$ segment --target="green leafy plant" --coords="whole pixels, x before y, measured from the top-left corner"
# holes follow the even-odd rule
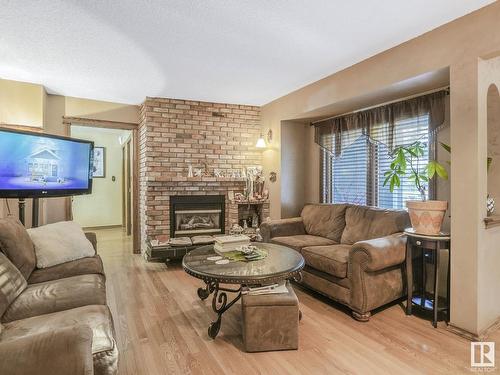
[[[421,195],[422,201],[426,201],[426,193],[429,181],[436,176],[444,179],[448,179],[448,174],[445,167],[436,161],[430,161],[423,167],[419,161],[424,155],[427,145],[420,141],[416,141],[409,145],[405,145],[397,146],[391,154],[392,160],[390,168],[384,175],[385,177],[384,186],[389,185],[391,193],[401,186],[401,179],[406,176],[413,183]]]

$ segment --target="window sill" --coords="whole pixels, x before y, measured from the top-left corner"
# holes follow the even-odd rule
[[[500,226],[500,215],[494,215],[484,218],[484,222],[487,230],[488,229],[495,227]]]

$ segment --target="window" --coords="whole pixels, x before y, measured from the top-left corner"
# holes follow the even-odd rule
[[[391,162],[388,147],[384,144],[371,141],[369,137],[363,134],[358,130],[353,130],[359,134],[349,134],[355,141],[343,150],[340,156],[335,158],[328,151],[321,150],[322,186],[322,201],[326,203],[349,203],[369,205],[385,208],[403,209],[405,200],[420,200],[420,193],[406,177],[402,178],[400,188],[391,193],[388,186],[382,185],[385,179],[384,174],[389,168]],[[397,121],[394,125],[394,145],[410,144],[418,140],[428,144],[429,140],[429,115],[417,116]],[[420,161],[422,167],[428,163],[428,147],[426,153]],[[377,131],[376,127],[372,131]]]

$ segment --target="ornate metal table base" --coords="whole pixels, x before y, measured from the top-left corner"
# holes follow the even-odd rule
[[[213,292],[215,288],[215,282],[206,282],[206,287],[204,288],[198,288],[197,292],[198,296],[201,300],[204,300],[209,297],[210,294],[213,293]]]
[[[218,334],[220,329],[222,316],[224,312],[234,305],[241,297],[241,292],[242,288],[241,286],[237,289],[224,288],[219,286],[219,283],[215,282],[206,283],[206,288],[199,288],[197,292],[200,299],[204,300],[210,296],[213,292],[212,307],[213,311],[217,314],[217,319],[211,323],[208,329],[208,334],[213,340]],[[227,293],[237,293],[236,297],[228,303],[228,298]]]
[[[229,309],[241,298],[242,286],[251,285],[267,285],[290,279],[300,278],[300,272],[305,264],[303,257],[296,251],[288,247],[265,243],[258,243],[257,246],[267,252],[267,257],[263,260],[252,262],[230,262],[226,264],[216,265],[211,258],[217,254],[214,250],[212,245],[203,246],[193,250],[183,257],[183,268],[189,274],[204,281],[205,287],[197,289],[197,295],[201,300],[205,300],[213,293],[212,308],[216,315],[216,319],[211,323],[208,329],[209,337],[214,338],[218,335],[221,325],[222,315]],[[234,293],[230,300],[228,293]],[[232,286],[232,288],[225,287],[227,285]]]

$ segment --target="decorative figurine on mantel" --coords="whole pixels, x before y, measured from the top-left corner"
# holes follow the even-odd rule
[[[207,161],[204,161],[203,163],[204,167],[203,176],[206,177],[210,177],[211,175],[210,171],[210,167]]]
[[[240,170],[238,169],[230,170],[226,170],[219,168],[214,168],[212,173],[209,169],[208,163],[204,162],[204,168],[195,168],[190,163],[188,166],[187,178],[198,177],[204,177],[227,178],[233,178],[237,179],[242,178],[247,178],[247,174],[246,174],[244,169]]]
[[[244,194],[240,193],[235,193],[234,196],[234,201],[237,202],[242,202],[246,201],[246,196]]]
[[[265,180],[261,166],[257,166],[253,167],[247,167],[246,172],[243,168],[241,175],[246,181],[246,185],[243,194],[239,193],[234,193],[234,201],[238,203],[261,203],[267,201],[269,195],[269,191],[263,187],[265,187]]]
[[[239,225],[235,223],[236,224],[233,224],[229,232],[230,235],[239,235],[243,233],[244,231],[244,229]]]
[[[259,219],[257,214],[255,212],[252,216],[252,228],[258,228],[259,224],[258,223]]]

